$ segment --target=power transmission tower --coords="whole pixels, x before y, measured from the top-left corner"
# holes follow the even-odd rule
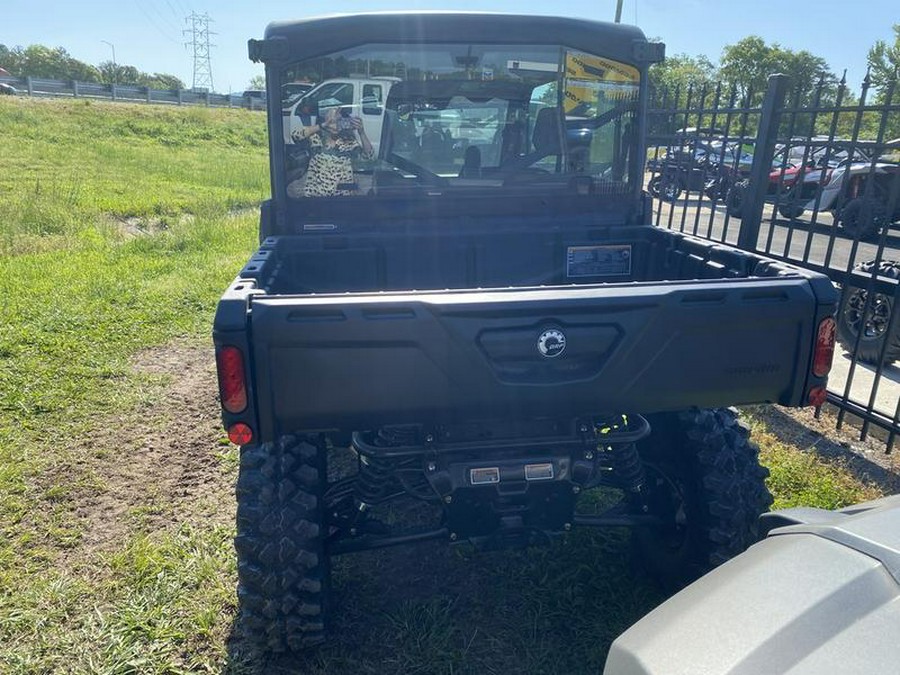
[[[210,36],[216,34],[209,30],[210,19],[207,13],[199,14],[193,12],[185,19],[190,27],[182,32],[191,37],[190,41],[184,44],[188,47],[193,47],[193,90],[213,91],[213,83],[210,56],[210,48],[215,46],[210,43]]]

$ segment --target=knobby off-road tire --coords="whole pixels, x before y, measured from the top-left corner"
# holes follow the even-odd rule
[[[882,230],[889,225],[885,206],[875,199],[863,198],[856,198],[849,201],[841,210],[839,220],[840,226],[849,234],[862,240],[872,240],[878,237]]]
[[[876,292],[869,303],[868,312],[862,317],[867,303],[867,290],[849,285],[844,290],[844,294],[837,317],[837,339],[847,351],[852,353],[857,344],[857,337],[861,330],[863,335],[859,342],[856,355],[859,360],[867,363],[878,364],[883,352],[883,363],[890,363],[900,358],[900,326],[895,326],[892,330],[893,297]],[[876,275],[900,281],[900,261],[882,261]],[[870,276],[876,267],[874,260],[858,264],[854,269]]]
[[[633,540],[638,561],[668,589],[677,589],[742,552],[757,540],[757,519],[772,504],[772,498],[764,483],[769,471],[759,464],[758,448],[749,441],[749,430],[739,422],[735,413],[728,409],[693,410],[658,415],[650,418],[653,434],[638,445],[646,472],[646,489],[651,513],[664,519],[662,527],[635,529]]]
[[[746,194],[749,186],[749,181],[745,180],[740,180],[731,185],[727,193],[725,199],[725,203],[726,211],[730,217],[737,219],[742,219],[745,211]]]
[[[283,436],[276,442],[242,448],[237,489],[237,536],[239,623],[246,639],[262,650],[271,652],[298,651],[320,644],[325,638],[325,624],[331,569],[324,548],[325,531],[323,493],[325,482],[325,446],[319,439],[295,436]]]
[[[790,199],[787,201],[778,205],[777,209],[779,214],[784,218],[789,220],[801,217],[805,213],[804,203],[799,202],[799,200]]]
[[[681,193],[681,189],[676,178],[666,174],[662,174],[652,177],[648,184],[648,192],[654,197],[663,201],[674,202],[678,199]]]

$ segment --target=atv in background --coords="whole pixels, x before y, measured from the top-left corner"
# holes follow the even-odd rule
[[[671,202],[680,199],[682,192],[704,193],[711,201],[723,200],[731,185],[749,172],[752,155],[747,152],[746,147],[737,142],[724,140],[723,132],[715,129],[688,129],[678,132],[696,134],[664,149],[663,154],[648,160],[646,170],[652,174],[647,186],[648,192],[655,198]]]
[[[785,145],[776,150],[768,176],[764,201],[775,204],[780,214],[786,218],[796,217],[803,212],[802,205],[815,197],[821,187],[829,182],[832,169],[822,157],[814,153],[807,154],[803,146]],[[725,204],[727,212],[732,218],[741,219],[744,215],[747,192],[750,184],[748,177],[742,176],[728,187],[725,197]]]
[[[900,358],[900,326],[894,315],[896,286],[900,281],[900,262],[893,260],[882,260],[876,265],[876,261],[863,262],[855,267],[852,282],[845,285],[837,317],[837,339],[848,352],[856,355],[860,361],[871,364],[891,363]]]
[[[819,201],[819,210],[831,210],[835,213],[837,223],[849,234],[860,239],[871,240],[877,237],[894,223],[900,222],[900,139],[894,139],[886,144],[882,153],[874,160],[845,162],[833,172],[831,183],[826,186]],[[807,209],[815,207],[816,199],[805,205]]]
[[[769,536],[749,550],[700,579],[646,615],[611,644],[603,675],[740,675],[797,675],[897,673],[900,655],[900,496],[893,496],[835,511],[796,507],[763,515],[759,528]]]
[[[872,240],[894,223],[900,222],[900,163],[897,158],[900,138],[881,146],[882,155],[872,158],[871,150],[846,141],[808,149],[798,146],[783,148],[776,153],[766,190],[766,201],[775,204],[781,217],[795,219],[809,211],[830,212],[838,225],[849,235],[862,240]],[[733,184],[726,198],[726,206],[731,217],[742,218],[744,211],[745,194],[750,183],[747,179]]]

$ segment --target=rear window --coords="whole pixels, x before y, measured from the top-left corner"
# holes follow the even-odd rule
[[[626,191],[635,140],[640,73],[635,67],[559,45],[430,44],[426,45],[367,45],[293,64],[282,72],[282,79],[308,81],[316,85],[297,102],[284,130],[288,195],[294,198],[355,197],[461,191],[499,191],[524,184],[538,191],[573,190],[614,193]]]

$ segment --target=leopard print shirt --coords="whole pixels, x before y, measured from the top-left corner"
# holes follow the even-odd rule
[[[365,151],[357,139],[338,138],[324,142],[318,133],[309,137],[313,154],[310,159],[303,191],[304,196],[309,197],[342,196],[353,195],[358,193],[353,172],[353,161],[358,159],[369,160],[374,157],[374,153]]]

